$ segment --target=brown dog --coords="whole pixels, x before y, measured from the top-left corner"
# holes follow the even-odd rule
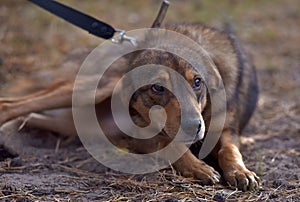
[[[208,158],[215,160],[220,169],[226,182],[243,190],[256,190],[259,186],[259,179],[254,172],[249,171],[244,165],[239,148],[239,136],[254,111],[257,100],[258,92],[257,82],[254,67],[248,59],[232,34],[198,24],[174,24],[164,28],[183,34],[202,46],[212,60],[212,64],[203,59],[199,60],[199,65],[207,71],[206,80],[213,85],[222,80],[225,86],[227,107],[225,124],[220,139]],[[158,83],[147,85],[137,90],[130,100],[129,111],[133,121],[137,126],[146,127],[150,122],[149,111],[152,106],[159,105],[163,106],[167,114],[165,126],[158,136],[149,140],[139,140],[128,138],[121,142],[117,139],[124,139],[122,134],[117,134],[119,130],[110,130],[115,126],[111,118],[110,101],[114,86],[124,73],[136,67],[147,64],[157,64],[167,66],[181,74],[193,89],[194,95],[186,94],[189,100],[186,104],[191,113],[198,115],[197,119],[192,118],[185,121],[195,132],[188,141],[195,141],[194,137],[198,135],[200,140],[205,130],[209,128],[211,115],[211,99],[202,75],[197,69],[178,57],[165,51],[149,50],[143,50],[134,53],[127,57],[122,58],[113,64],[96,93],[96,109],[98,118],[105,129],[114,136],[111,140],[121,147],[125,147],[132,151],[140,153],[148,153],[162,148],[172,141],[180,124],[180,108],[177,98],[167,89]],[[71,76],[49,85],[44,89],[30,95],[18,98],[0,98],[0,125],[15,118],[22,117],[18,120],[26,120],[27,125],[54,131],[66,136],[76,134],[71,113],[73,87],[76,71]],[[198,179],[204,184],[219,183],[220,175],[214,169],[194,156],[191,151],[186,151],[173,165],[181,175]],[[168,72],[162,71],[155,74],[161,79],[168,81],[170,76]],[[69,68],[75,69],[68,64],[57,74],[61,74]],[[178,150],[186,148],[184,144],[177,143]],[[92,76],[80,81],[86,83],[93,79]],[[88,94],[87,89],[82,89],[82,97]],[[197,141],[193,146],[193,150],[199,150]],[[216,67],[217,75],[210,70]],[[80,105],[90,104],[82,100]],[[176,42],[166,45],[176,46]],[[82,60],[87,54],[82,54]],[[80,57],[76,56],[71,59]]]

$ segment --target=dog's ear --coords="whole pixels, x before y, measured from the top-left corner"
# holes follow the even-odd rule
[[[221,88],[222,84],[222,79],[219,71],[215,63],[214,63],[212,64],[211,64],[208,70],[208,74],[209,73],[211,78],[214,78],[209,80],[209,85],[211,89],[216,90],[220,88]]]
[[[222,78],[218,69],[218,61],[215,61],[213,57],[212,57],[207,54],[202,58],[203,62],[204,68],[202,68],[201,73],[204,78],[207,88],[209,88],[209,90],[216,90],[222,88],[223,84],[222,82]]]

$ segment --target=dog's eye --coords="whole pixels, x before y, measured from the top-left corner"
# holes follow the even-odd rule
[[[201,78],[198,77],[194,79],[193,89],[196,90],[200,90],[202,86],[203,82],[202,82]]]
[[[158,84],[153,84],[151,87],[151,89],[154,93],[159,94],[160,94],[164,93],[165,89],[164,87]]]

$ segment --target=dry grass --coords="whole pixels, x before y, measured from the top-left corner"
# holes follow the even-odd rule
[[[56,201],[83,200],[84,198],[88,200],[111,201],[264,201],[274,199],[280,199],[294,200],[298,197],[299,187],[295,184],[293,189],[292,186],[283,188],[280,183],[272,188],[264,188],[260,191],[256,192],[245,192],[239,191],[233,188],[219,185],[213,186],[203,186],[194,181],[189,180],[173,174],[170,170],[164,170],[159,173],[137,176],[113,173],[99,174],[69,167],[61,164],[35,164],[33,165],[10,168],[2,168],[7,173],[22,173],[30,170],[47,168],[52,171],[60,171],[65,173],[60,176],[65,179],[57,181],[54,188],[50,189],[40,188],[23,190],[19,190],[10,185],[6,185],[5,180],[0,190],[0,200],[23,200]]]

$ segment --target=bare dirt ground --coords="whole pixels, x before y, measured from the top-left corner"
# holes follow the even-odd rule
[[[255,192],[241,192],[225,185],[203,186],[174,175],[170,169],[151,174],[134,176],[115,172],[105,168],[92,159],[78,141],[68,144],[61,142],[57,135],[49,132],[26,128],[19,132],[8,135],[0,134],[0,201],[166,201],[170,202],[181,201],[300,201],[300,45],[300,1],[294,0],[278,1],[235,0],[219,1],[173,1],[167,15],[166,22],[191,21],[200,21],[213,25],[220,26],[224,20],[231,22],[244,47],[252,54],[257,70],[261,92],[256,112],[242,138],[242,150],[247,166],[262,177],[262,190]],[[55,69],[62,59],[74,49],[96,47],[102,41],[43,11],[26,1],[12,0],[2,0],[0,6],[0,95],[5,96],[4,92],[10,87],[9,83],[16,82],[40,70]],[[86,1],[64,0],[63,2],[99,18],[119,28],[130,29],[145,27],[150,25],[157,11],[160,1],[149,0],[141,1]],[[16,90],[14,94],[21,94]]]

